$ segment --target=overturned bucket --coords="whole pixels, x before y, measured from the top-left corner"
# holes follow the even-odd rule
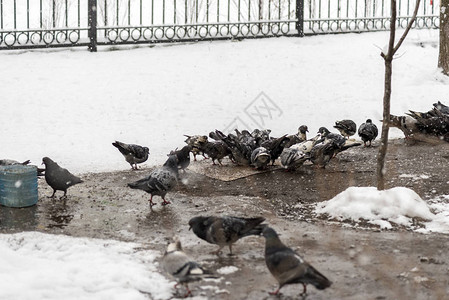
[[[38,200],[37,168],[35,166],[19,165],[11,165],[7,166],[0,166],[0,204],[9,207],[28,207],[36,204]]]

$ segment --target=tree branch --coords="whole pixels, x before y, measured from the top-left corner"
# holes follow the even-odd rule
[[[407,26],[405,31],[398,42],[396,46],[394,47],[392,55],[394,55],[401,45],[405,39],[412,26],[416,19],[420,3],[420,0],[417,0],[416,3],[412,18]]]

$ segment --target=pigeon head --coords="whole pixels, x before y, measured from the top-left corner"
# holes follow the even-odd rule
[[[372,123],[372,120],[371,119],[367,119],[366,122],[366,123],[370,123],[368,124]]]
[[[42,164],[48,165],[53,163],[55,162],[48,157],[44,157],[42,160]]]
[[[320,127],[318,131],[318,133],[322,135],[322,136],[326,136],[331,132],[326,128],[324,127]]]
[[[205,224],[201,224],[206,220],[207,220],[207,217],[199,216],[192,218],[189,221],[189,230],[190,230],[195,227],[204,226],[205,226]]]
[[[276,232],[273,228],[267,226],[267,228],[266,226],[262,232],[263,236],[267,239],[274,238],[278,238],[278,234]]]
[[[176,251],[182,251],[182,248],[180,240],[178,236],[174,236],[172,239],[172,240],[168,245],[166,251],[166,253],[168,253]]]
[[[299,132],[303,134],[305,134],[305,133],[309,132],[308,129],[309,128],[305,125],[301,125],[298,129]]]

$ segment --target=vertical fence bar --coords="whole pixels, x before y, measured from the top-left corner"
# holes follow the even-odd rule
[[[185,4],[184,2],[185,6],[184,4],[185,8],[185,19],[184,17],[185,21],[184,23],[187,24],[188,17],[187,8],[187,1],[189,0],[184,0]]]
[[[119,0],[116,0],[116,24],[114,25],[119,26]]]
[[[104,25],[107,26],[108,24],[108,13],[107,0],[104,0]],[[106,31],[105,34],[106,36]]]
[[[195,17],[196,25],[198,22],[198,0],[194,1],[196,2],[195,5],[195,15],[196,13]]]
[[[131,0],[128,0],[128,25],[131,25]]]
[[[249,0],[248,3],[248,21],[252,20],[251,19],[251,0]]]
[[[228,13],[227,21],[230,22],[230,0],[228,0],[228,8],[227,15]]]
[[[220,22],[220,0],[217,0],[217,23]]]
[[[271,20],[271,0],[268,0],[268,20]]]
[[[162,5],[162,24],[165,24],[165,0],[163,0]]]
[[[97,0],[88,0],[88,31],[89,43],[88,50],[91,52],[96,52],[97,50]]]
[[[173,0],[174,4],[174,24],[176,24],[176,0]]]
[[[52,25],[54,29],[56,26],[56,5],[55,0],[53,0],[52,3]]]
[[[281,0],[279,0],[278,6],[279,4],[278,11],[278,18],[280,21],[281,17]]]
[[[39,26],[41,29],[43,24],[42,19],[42,0],[40,0],[40,20],[39,18],[40,22],[40,26]]]
[[[241,0],[238,0],[238,18],[237,16],[238,22],[240,22],[240,14],[241,4]]]
[[[143,14],[142,16],[143,7],[142,0],[140,0],[140,25],[144,24],[143,23]]]
[[[298,32],[299,36],[304,36],[303,24],[304,22],[304,0],[296,0],[296,10],[295,10],[297,22],[296,20],[296,28]]]
[[[27,0],[27,29],[31,28],[30,27],[29,21],[30,13],[29,0]]]
[[[16,25],[16,0],[14,0],[14,8],[13,6],[14,12],[14,28],[15,30],[17,26]]]
[[[206,21],[208,24],[209,20],[209,0],[207,0],[206,3]]]
[[[3,0],[0,0],[0,13],[1,19],[0,24],[0,28],[3,29]]]
[[[65,3],[65,27],[68,27],[68,0],[66,0]]]
[[[154,25],[154,0],[152,0],[151,9],[151,24]]]
[[[81,17],[79,16],[81,16],[80,11],[80,0],[78,0],[78,29],[80,26],[80,21]]]

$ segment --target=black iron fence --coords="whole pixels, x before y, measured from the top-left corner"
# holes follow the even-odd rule
[[[8,49],[79,46],[87,46],[94,52],[97,45],[131,44],[239,38],[251,38],[325,33],[354,32],[389,29],[390,0],[385,0],[0,0],[0,49]],[[439,0],[422,0],[415,28],[437,28],[439,24]],[[411,17],[415,1],[409,0],[399,0],[397,27],[405,27]]]

